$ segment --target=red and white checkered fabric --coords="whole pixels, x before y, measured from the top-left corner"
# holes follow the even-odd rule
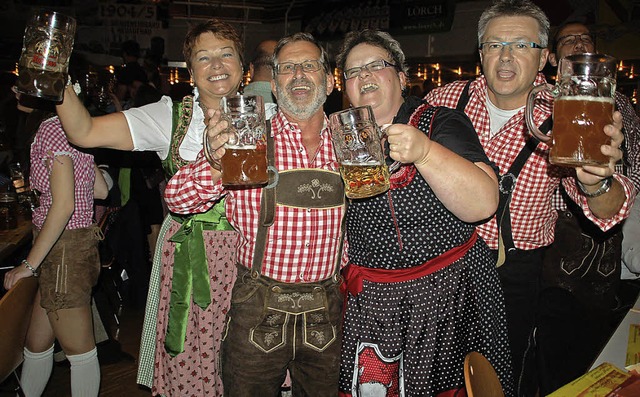
[[[262,274],[283,282],[315,282],[329,278],[333,273],[340,240],[341,221],[344,214],[344,208],[311,209],[277,206],[274,224],[269,228],[263,265]],[[241,234],[238,250],[238,261],[251,268],[259,219],[261,188],[225,190],[219,181],[214,182],[209,165],[201,152],[195,162],[180,169],[169,182],[165,191],[165,198],[170,211],[181,214],[197,213],[209,210],[220,197],[226,196],[226,215],[230,222]],[[278,112],[271,120],[275,145],[276,167],[279,171],[300,168],[320,168],[337,172],[338,165],[332,146],[326,116],[325,126],[320,132],[321,144],[311,162],[302,142],[301,132],[297,124],[288,121],[282,112]]]
[[[30,183],[32,188],[38,190],[41,194],[39,207],[35,209],[32,218],[33,223],[39,230],[42,226],[53,201],[50,183],[51,172],[53,164],[58,156],[69,156],[73,162],[73,171],[75,198],[75,209],[65,229],[85,228],[93,224],[93,204],[94,198],[93,193],[95,177],[94,162],[94,156],[81,152],[70,145],[59,120],[55,117],[42,122],[31,146],[31,154]]]
[[[629,208],[629,199],[626,200],[620,212],[610,219],[603,220],[595,217],[588,207],[586,198],[578,192],[575,179],[564,173],[568,170],[553,166],[548,163],[549,146],[541,144],[536,152],[531,155],[519,175],[510,205],[513,238],[516,248],[527,250],[552,244],[557,214],[552,205],[552,195],[561,181],[570,197],[580,205],[587,217],[603,230],[607,230],[628,216]],[[490,132],[490,121],[487,106],[487,81],[482,75],[471,83],[469,91],[470,98],[465,110],[477,131],[480,141],[488,156],[499,168],[501,174],[506,173],[529,137],[524,117],[524,110],[520,111],[509,120],[492,139]],[[435,106],[439,105],[455,108],[467,81],[458,81],[430,91],[424,99]],[[498,231],[495,219],[478,226],[479,233],[493,250],[498,248]],[[552,111],[552,101],[539,100],[534,111],[534,118],[538,126],[548,118]],[[635,195],[632,183],[626,178],[620,175],[614,177],[622,184],[626,195],[632,201]],[[544,74],[538,74],[534,85],[545,84]]]

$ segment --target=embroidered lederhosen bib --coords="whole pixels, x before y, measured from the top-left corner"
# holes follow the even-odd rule
[[[344,185],[338,172],[321,169],[296,169],[279,172],[274,167],[275,160],[273,139],[268,132],[268,149],[270,184],[263,189],[260,216],[261,222],[258,229],[252,269],[239,265],[237,288],[234,286],[234,301],[238,302],[243,300],[240,291],[247,291],[243,286],[254,285],[247,290],[255,292],[257,287],[263,293],[264,305],[263,322],[252,328],[249,337],[250,343],[267,353],[284,345],[288,318],[292,316],[303,316],[304,320],[303,340],[306,345],[318,351],[323,351],[336,340],[338,333],[337,327],[329,312],[329,298],[327,294],[339,289],[341,281],[339,274],[342,246],[341,242],[335,260],[335,270],[331,278],[315,283],[282,283],[260,274],[269,226],[273,223],[276,206],[317,209],[329,209],[345,205]],[[279,324],[279,331],[274,332],[274,322]]]

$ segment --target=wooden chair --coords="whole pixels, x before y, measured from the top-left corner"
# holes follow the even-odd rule
[[[490,363],[481,353],[475,352],[471,352],[466,355],[464,363],[464,372],[466,388],[468,397],[504,397],[504,393],[498,377],[494,369]]]
[[[4,382],[12,373],[20,383],[15,370],[19,367],[23,360],[23,350],[33,307],[38,284],[37,279],[32,277],[19,280],[14,287],[9,290],[2,298],[0,302],[0,383]]]

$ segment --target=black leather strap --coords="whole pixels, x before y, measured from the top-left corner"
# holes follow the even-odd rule
[[[464,110],[468,102],[470,97],[469,92],[469,88],[471,83],[470,79],[466,84],[460,97],[457,104],[456,109],[464,112]]]
[[[515,188],[518,176],[529,157],[537,148],[540,143],[538,139],[532,136],[526,143],[512,164],[507,173],[499,176],[499,188],[500,194],[496,220],[499,231],[502,238],[506,253],[515,248],[513,240],[509,207],[513,191]],[[541,124],[540,129],[545,135],[551,128],[552,120],[551,116]]]
[[[275,215],[275,192],[277,173],[275,166],[275,154],[274,141],[271,135],[271,122],[269,119],[266,124],[267,128],[266,137],[267,135],[267,157],[269,169],[269,184],[262,189],[260,208],[260,214],[255,246],[252,267],[252,271],[257,274],[261,273],[262,264],[264,256],[264,252],[266,247],[266,240],[269,227],[273,224]]]

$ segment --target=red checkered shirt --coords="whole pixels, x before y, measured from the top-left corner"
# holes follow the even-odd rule
[[[513,239],[516,248],[526,250],[547,246],[553,242],[557,214],[552,205],[552,195],[561,182],[569,195],[583,210],[587,218],[603,230],[607,230],[627,217],[630,205],[635,195],[632,183],[626,178],[620,175],[613,175],[623,186],[627,199],[619,213],[609,219],[599,219],[589,210],[586,197],[579,193],[574,178],[566,173],[572,170],[553,166],[548,163],[549,147],[543,143],[529,158],[519,175],[509,207]],[[499,168],[501,175],[505,174],[525,144],[529,136],[524,117],[524,110],[521,110],[506,123],[497,134],[491,137],[489,114],[487,108],[487,85],[485,77],[481,76],[471,83],[469,92],[470,98],[464,110],[471,120],[478,134],[480,141],[488,156]],[[467,81],[458,81],[432,91],[424,98],[433,105],[439,105],[455,108]],[[498,249],[498,228],[494,218],[478,227],[479,233],[492,249]],[[552,102],[545,100],[537,100],[533,118],[538,126],[552,113]],[[536,78],[535,85],[547,83],[541,73]]]
[[[277,205],[274,223],[269,229],[261,274],[283,282],[315,282],[329,278],[334,272],[341,236],[341,222],[345,208],[318,209],[296,208]],[[220,197],[226,196],[226,216],[241,236],[238,248],[238,261],[248,267],[252,266],[260,209],[261,188],[225,190],[220,181],[214,182],[210,172],[211,168],[201,152],[195,162],[181,168],[170,180],[165,191],[165,199],[170,210],[179,214],[199,213],[209,210]],[[301,132],[297,124],[288,121],[280,110],[271,120],[272,134],[274,138],[276,168],[280,171],[302,168],[318,168],[337,171],[338,165],[332,146],[326,116],[324,128],[320,131],[321,143],[314,158],[310,161],[302,141]],[[344,266],[346,257],[341,259]]]
[[[70,145],[58,118],[54,117],[42,122],[31,146],[30,159],[31,163],[30,174],[30,183],[32,188],[40,191],[40,206],[33,211],[32,222],[39,230],[42,226],[53,201],[50,183],[52,165],[58,156],[67,156],[71,158],[73,163],[75,206],[74,211],[65,229],[75,229],[89,227],[93,222],[93,193],[95,177],[94,159],[92,155],[79,151]]]

